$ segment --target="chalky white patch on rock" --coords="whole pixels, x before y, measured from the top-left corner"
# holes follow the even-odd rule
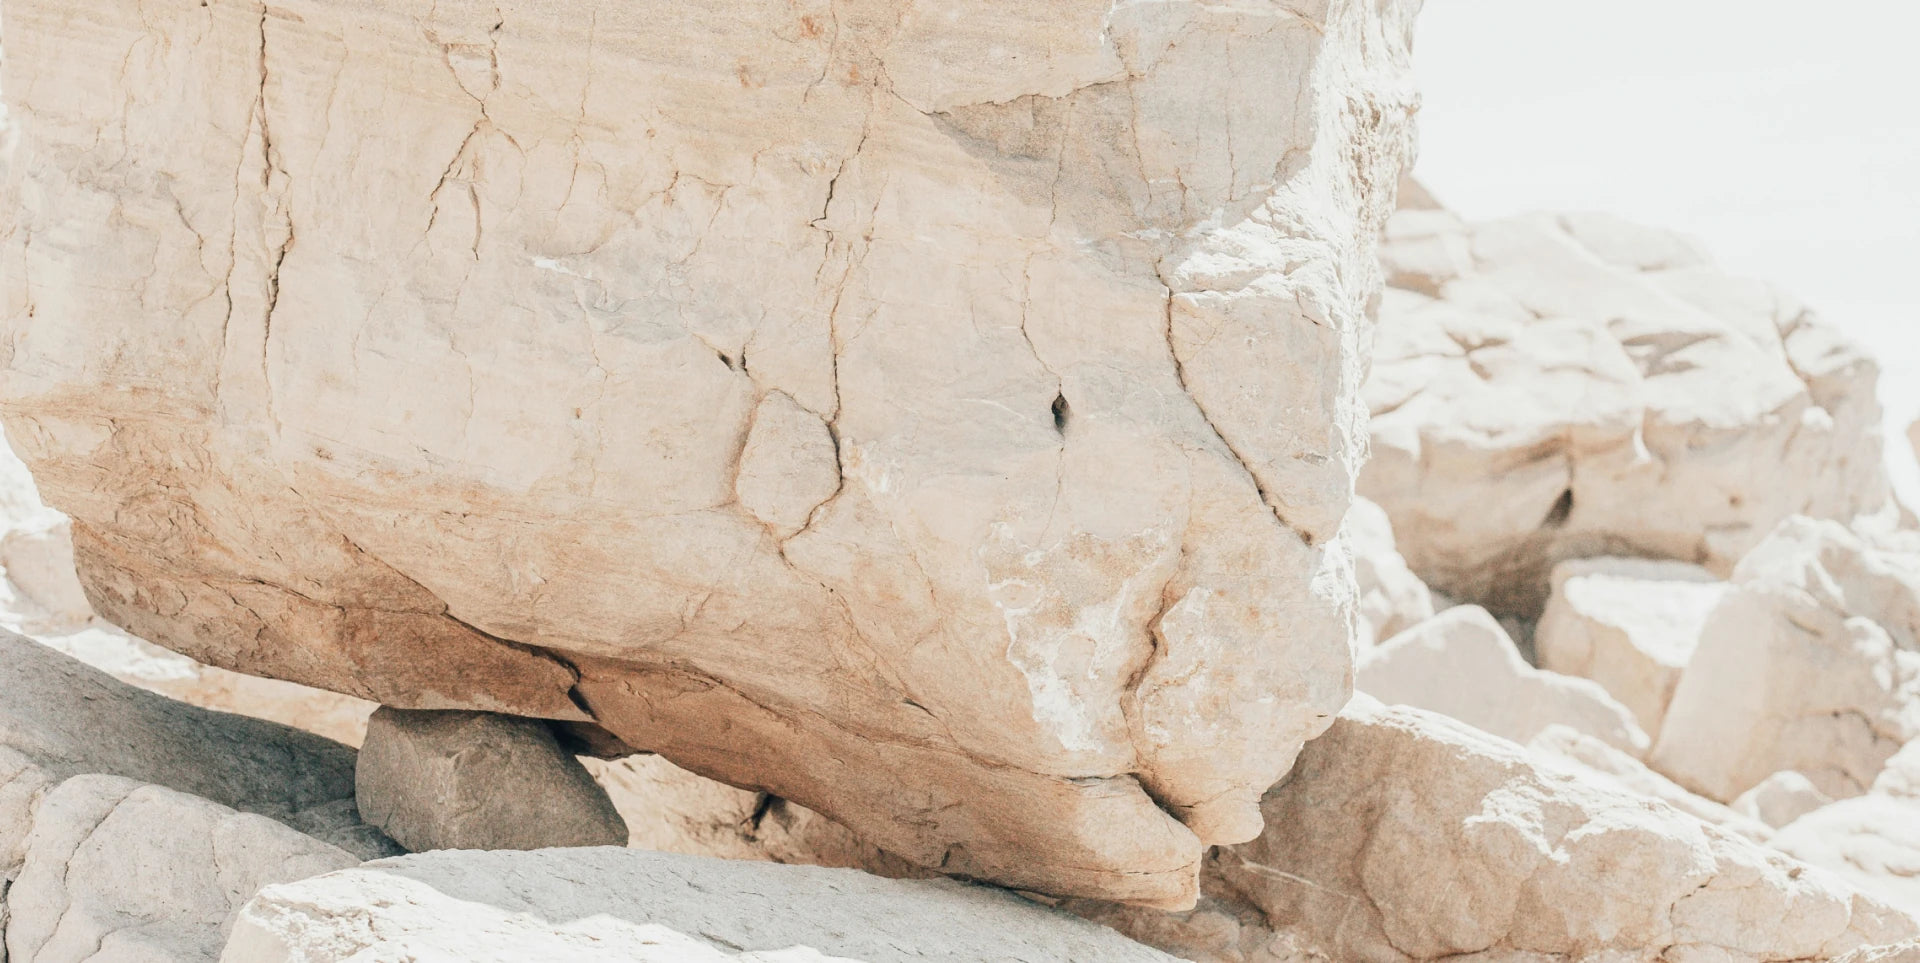
[[[1784,827],[1801,817],[1834,801],[1803,774],[1791,770],[1774,774],[1740,795],[1730,804],[1732,809],[1775,828]]]
[[[1897,750],[1920,734],[1920,535],[1863,536],[1835,523],[1796,517],[1787,520],[1737,566],[1730,590],[1710,616],[1693,659],[1683,674],[1649,763],[1683,785],[1716,799],[1731,800],[1778,771],[1798,771],[1829,797],[1842,799],[1865,792]]]
[[[1391,285],[1381,305],[1375,359],[1366,394],[1372,413],[1372,458],[1361,478],[1360,492],[1385,508],[1412,569],[1438,590],[1511,616],[1536,617],[1548,597],[1550,568],[1564,559],[1614,554],[1667,558],[1700,564],[1723,575],[1782,519],[1792,514],[1841,519],[1895,511],[1885,470],[1874,362],[1791,298],[1761,283],[1728,277],[1675,235],[1598,215],[1534,215],[1471,225],[1443,210],[1409,210],[1390,222],[1381,256]]]
[[[1649,742],[1628,711],[1592,681],[1540,670],[1527,665],[1505,630],[1483,608],[1469,605],[1448,609],[1362,655],[1355,684],[1363,692],[1386,703],[1408,705],[1447,715],[1491,734],[1525,744],[1553,725],[1565,725],[1638,758],[1645,756]]]
[[[1707,619],[1727,586],[1705,569],[1684,563],[1622,558],[1570,560],[1554,567],[1551,580],[1552,593],[1534,637],[1541,668],[1595,680],[1630,710],[1651,738],[1657,738],[1675,687],[1697,644]]]
[[[1920,918],[1920,802],[1874,793],[1834,803],[1803,815],[1782,829],[1774,838],[1773,845],[1792,856],[1835,873],[1860,889]]]
[[[463,709],[597,723],[704,774],[804,802],[921,864],[1049,892],[1188,903],[1202,849],[1258,833],[1257,799],[1350,695],[1351,568],[1335,539],[1366,444],[1359,395],[1377,236],[1410,144],[1409,30],[1416,1],[1269,4],[763,0],[499,8],[481,0],[209,0],[94,5],[21,0],[7,8],[6,93],[24,134],[11,176],[18,213],[7,235],[4,417],[51,503],[70,514],[84,586],[105,618],[198,660],[411,709]],[[1010,637],[994,594],[1000,545],[1066,562],[1040,575],[1035,596],[1073,607],[1119,604],[1119,630]],[[1142,531],[1165,543],[1151,558],[1125,551]]]
[[[528,853],[447,852],[406,857],[264,890],[246,906],[220,963],[342,963],[372,959],[455,959],[470,963],[520,963],[531,959],[580,963],[703,963],[738,960],[756,963],[919,963],[970,963],[983,960],[1081,960],[1105,963],[1174,963],[1173,958],[1099,927],[998,891],[953,883],[889,881],[851,871],[716,860],[634,850],[590,849]]]

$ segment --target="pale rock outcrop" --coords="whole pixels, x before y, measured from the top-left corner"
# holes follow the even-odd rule
[[[1783,827],[1805,815],[1835,801],[1803,774],[1791,770],[1774,774],[1740,795],[1730,805],[1733,810],[1775,828]]]
[[[901,0],[496,5],[475,0],[151,0],[93,5],[21,0],[7,6],[6,94],[24,133],[10,173],[2,413],[50,503],[73,516],[76,558],[93,605],[117,625],[208,664],[319,686],[402,708],[480,710],[586,722],[701,773],[800,801],[921,864],[1043,891],[1186,904],[1203,847],[1258,835],[1258,799],[1349,697],[1352,577],[1337,535],[1365,447],[1360,389],[1379,235],[1409,143],[1408,35],[1417,0],[1247,4]]]
[[[1782,519],[1791,514],[1840,519],[1895,511],[1885,471],[1874,362],[1790,298],[1763,284],[1725,276],[1682,238],[1601,215],[1534,215],[1471,225],[1445,210],[1400,211],[1388,226],[1381,257],[1390,285],[1381,305],[1374,363],[1365,394],[1372,411],[1372,452],[1359,491],[1388,511],[1405,558],[1433,588],[1506,614],[1535,617],[1549,597],[1549,570],[1560,560],[1611,554],[1667,558],[1700,564],[1723,575]]]
[[[1181,918],[1107,906],[1093,915],[1196,963],[1280,959],[1373,963],[1449,959],[1634,963],[1831,960],[1864,946],[1894,943],[1920,934],[1920,923],[1816,870],[1665,806],[1535,761],[1520,748],[1429,713],[1358,699],[1325,735],[1307,746],[1292,774],[1263,800],[1270,830],[1253,843],[1220,849],[1207,866],[1208,903]]]
[[[1799,771],[1826,795],[1840,800],[1866,791],[1895,752],[1920,734],[1920,535],[1905,533],[1869,538],[1837,524],[1796,517],[1786,521],[1738,565],[1728,592],[1709,618],[1693,658],[1682,676],[1649,763],[1685,786],[1716,799],[1731,800],[1778,771]]]
[[[1699,639],[1707,617],[1718,602],[1727,585],[1702,567],[1677,562],[1623,558],[1570,559],[1554,567],[1551,579],[1551,595],[1533,638],[1541,668],[1595,680],[1630,710],[1651,738],[1657,738],[1675,686]]]
[[[1920,918],[1920,802],[1885,795],[1875,792],[1828,805],[1800,817],[1778,832],[1771,844],[1791,856],[1833,872],[1863,890]]]
[[[1872,786],[1872,791],[1879,794],[1913,800],[1920,804],[1920,738],[1910,742],[1888,760]]]
[[[263,887],[356,866],[361,859],[266,817],[244,813],[163,787],[105,775],[81,775],[67,780],[45,794],[24,847],[20,870],[4,894],[8,915],[3,937],[11,963],[206,963],[215,959],[241,906]]]
[[[738,789],[689,772],[654,754],[609,761],[582,759],[597,782],[604,788],[629,829],[628,845],[636,849],[720,858],[857,869],[892,878],[928,877],[934,874],[865,842],[845,827],[796,803],[762,792]]]
[[[1481,607],[1468,605],[1448,609],[1362,654],[1356,676],[1357,689],[1386,703],[1409,705],[1450,716],[1489,733],[1525,744],[1553,725],[1565,725],[1638,758],[1647,754],[1648,738],[1635,723],[1631,714],[1595,682],[1536,669],[1526,663],[1505,630]]]
[[[516,850],[570,847],[627,845],[628,829],[606,793],[541,720],[459,711],[406,711],[383,707],[372,715],[366,740],[357,757],[356,797],[362,817],[411,851],[447,849]]]
[[[1363,498],[1355,498],[1347,516],[1345,528],[1353,556],[1359,596],[1358,647],[1362,650],[1389,638],[1436,614],[1434,601],[1426,585],[1410,570],[1395,544],[1390,520],[1382,509]]]
[[[848,870],[780,866],[627,850],[591,849],[525,853],[435,853],[406,857],[263,890],[244,910],[220,963],[384,963],[402,960],[459,960],[463,963],[715,963],[736,960],[758,963],[907,963],[913,961],[1029,960],[1068,963],[1174,963],[1173,958],[1099,927],[1001,892],[947,881],[892,881]]]
[[[1730,807],[1689,792],[1636,759],[1598,739],[1561,724],[1549,727],[1526,745],[1538,762],[1569,767],[1584,776],[1637,795],[1660,801],[1703,822],[1715,825],[1752,840],[1765,843],[1773,836],[1772,828],[1785,823],[1771,823],[1738,806]]]
[[[1842,958],[1836,963],[1920,963],[1920,939],[1884,946],[1864,948]]]

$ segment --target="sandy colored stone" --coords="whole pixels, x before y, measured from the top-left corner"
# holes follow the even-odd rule
[[[1430,713],[1359,698],[1326,735],[1308,745],[1291,777],[1264,798],[1270,830],[1257,842],[1220,849],[1207,867],[1207,891],[1213,900],[1171,927],[1164,915],[1108,907],[1105,919],[1141,939],[1156,932],[1184,937],[1161,947],[1196,963],[1281,959],[1376,963],[1439,959],[1539,963],[1571,960],[1616,962],[1832,960],[1864,946],[1895,943],[1920,933],[1920,924],[1830,875],[1672,809],[1555,766],[1538,764],[1520,748]]]
[[[1376,354],[1367,389],[1374,452],[1358,488],[1391,515],[1400,547],[1414,571],[1435,589],[1502,613],[1536,618],[1548,599],[1550,568],[1565,559],[1609,555],[1646,556],[1701,564],[1722,576],[1788,514],[1843,519],[1874,513],[1896,514],[1885,472],[1874,362],[1798,302],[1769,286],[1725,275],[1683,238],[1602,215],[1534,215],[1470,224],[1443,210],[1409,210],[1389,223],[1381,255],[1390,283],[1379,312]]]
[[[5,91],[21,129],[5,263],[4,418],[51,504],[73,516],[74,548],[90,600],[113,623],[206,664],[318,686],[401,708],[480,710],[599,724],[692,770],[812,806],[920,864],[1044,891],[1186,904],[1203,847],[1258,835],[1258,798],[1349,697],[1352,587],[1337,535],[1366,445],[1360,394],[1378,235],[1410,144],[1409,1],[1251,4],[871,0],[511,6],[468,0],[153,0],[89,5],[19,0],[8,7]]]
[[[240,907],[262,887],[356,866],[360,858],[262,816],[244,813],[162,787],[106,775],[82,775],[67,780],[45,795],[26,843],[22,868],[5,892],[7,958],[16,963],[206,963],[216,958]]]
[[[1920,939],[1892,945],[1864,948],[1840,959],[1837,963],[1920,963]]]
[[[1758,842],[1771,840],[1773,828],[1784,823],[1773,823],[1740,806],[1727,806],[1688,791],[1635,758],[1594,737],[1565,726],[1549,726],[1526,745],[1539,765],[1556,764],[1571,767],[1582,775],[1639,796],[1657,800],[1701,821]]]
[[[1447,715],[1484,731],[1524,745],[1551,726],[1563,725],[1594,737],[1637,758],[1645,756],[1649,742],[1628,711],[1592,681],[1539,670],[1527,664],[1504,629],[1483,608],[1469,605],[1448,609],[1362,655],[1356,677],[1357,689],[1386,703],[1408,705]]]
[[[364,819],[413,852],[442,849],[508,850],[627,845],[628,830],[607,794],[542,721],[474,712],[397,710],[384,707],[372,715],[366,740],[356,760],[356,800]]]
[[[590,849],[528,853],[432,853],[369,864],[360,868],[263,890],[244,910],[220,963],[397,963],[404,960],[458,960],[464,963],[714,963],[733,960],[786,963],[1031,960],[1067,963],[1174,963],[1172,958],[1097,926],[999,891],[945,881],[892,881],[852,871],[728,861],[632,850]]]
[[[1364,649],[1393,636],[1432,616],[1435,611],[1434,601],[1427,587],[1409,568],[1395,545],[1390,521],[1383,510],[1365,499],[1356,497],[1348,514],[1345,529],[1354,558],[1356,580],[1359,591],[1359,649]]]
[[[1675,687],[1696,646],[1707,618],[1727,587],[1704,568],[1683,563],[1621,558],[1568,560],[1553,568],[1552,593],[1533,639],[1541,668],[1595,680],[1631,711],[1650,738],[1657,738]]]
[[[1920,918],[1920,802],[1872,793],[1828,805],[1800,817],[1775,834],[1773,845],[1796,858],[1839,875],[1857,888]]]
[[[1872,786],[1872,791],[1884,795],[1920,801],[1920,738],[1908,743],[1888,760]]]
[[[1774,774],[1740,795],[1730,805],[1733,810],[1775,828],[1784,827],[1801,817],[1834,801],[1803,774],[1791,770]]]
[[[1786,521],[1738,565],[1730,589],[1709,619],[1693,658],[1681,678],[1649,763],[1685,786],[1716,799],[1731,800],[1778,771],[1800,771],[1824,794],[1840,800],[1866,791],[1895,752],[1920,733],[1920,537],[1909,533],[1881,538],[1863,536],[1837,524],[1796,517]]]

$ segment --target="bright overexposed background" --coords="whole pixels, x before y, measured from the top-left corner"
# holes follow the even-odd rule
[[[1901,0],[1633,0],[1575,4],[1551,0],[1426,0],[1414,56],[1425,98],[1417,175],[1446,205],[1473,219],[1534,210],[1600,210],[1693,234],[1729,270],[1774,281],[1874,351],[1883,366],[1892,465],[1908,498],[1920,496],[1920,473],[1903,438],[1905,426],[1920,414],[1920,51],[1920,5]]]

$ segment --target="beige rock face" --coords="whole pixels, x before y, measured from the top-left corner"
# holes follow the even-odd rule
[[[355,866],[359,858],[263,816],[241,813],[200,798],[114,776],[85,775],[66,780],[44,797],[25,847],[21,871],[4,894],[10,918],[4,929],[7,957],[16,963],[202,963],[215,959],[242,904],[262,887]]]
[[[1784,827],[1804,815],[1832,803],[1833,799],[1814,785],[1810,779],[1798,772],[1787,771],[1774,774],[1740,795],[1730,804],[1733,809],[1773,827]]]
[[[1831,871],[1868,893],[1920,918],[1920,803],[1874,792],[1817,809],[1793,821],[1776,835],[1772,844],[1796,858]]]
[[[1721,575],[1790,513],[1841,519],[1893,509],[1885,475],[1874,363],[1792,299],[1766,286],[1725,276],[1681,238],[1598,215],[1534,216],[1470,225],[1444,210],[1411,210],[1393,218],[1381,256],[1391,286],[1383,300],[1367,399],[1372,411],[1372,451],[1359,490],[1387,510],[1408,563],[1435,589],[1506,615],[1537,616],[1548,597],[1550,568],[1563,559],[1615,554],[1666,558],[1701,564]]]
[[[383,708],[374,714],[356,765],[356,800],[365,819],[411,851],[446,849],[515,850],[589,846],[624,846],[628,829],[605,792],[574,757],[563,750],[545,724],[537,720],[461,711],[411,711]]]
[[[1920,540],[1910,533],[1872,540],[1834,523],[1795,517],[1786,521],[1738,565],[1729,592],[1709,618],[1698,647],[1677,688],[1650,764],[1692,789],[1728,801],[1779,771],[1799,771],[1826,795],[1840,800],[1866,791],[1895,752],[1920,734]]]
[[[947,882],[900,882],[848,871],[716,860],[629,850],[593,849],[528,853],[432,853],[375,863],[356,869],[263,890],[244,910],[220,963],[338,963],[397,960],[458,960],[464,963],[720,963],[935,963],[1018,960],[1100,963],[1176,963],[1172,958],[1096,926],[1001,892]]]
[[[1533,762],[1517,747],[1430,714],[1358,699],[1326,735],[1307,746],[1289,780],[1264,798],[1269,831],[1254,843],[1221,849],[1206,871],[1212,902],[1177,920],[1136,910],[1108,910],[1106,919],[1181,956],[1203,963],[1269,959],[1321,959],[1362,962],[1453,959],[1524,961],[1831,960],[1859,948],[1912,938],[1920,924],[1823,873],[1654,802]]]
[[[1390,521],[1382,509],[1364,498],[1356,498],[1347,516],[1346,531],[1353,554],[1359,597],[1360,649],[1387,639],[1434,615],[1435,609],[1430,590],[1410,569],[1396,547]]]
[[[699,772],[804,802],[919,863],[1045,891],[1185,903],[1202,847],[1258,834],[1258,798],[1348,697],[1352,580],[1336,535],[1364,449],[1359,391],[1377,237],[1408,143],[1407,35],[1416,0],[1252,4],[857,0],[499,5],[468,0],[241,0],[69,3],[18,0],[7,7],[6,93],[24,133],[10,179],[20,211],[6,242],[5,419],[52,505],[69,513],[87,594],[114,623],[202,661],[414,709],[473,709],[598,723]]]
[[[1657,737],[1675,687],[1696,646],[1707,619],[1727,587],[1704,568],[1683,563],[1621,558],[1601,558],[1566,561],[1553,569],[1551,595],[1533,639],[1543,669],[1596,680],[1632,712],[1649,737]]]
[[[1482,607],[1461,606],[1446,610],[1362,655],[1355,680],[1359,690],[1385,703],[1407,705],[1447,715],[1489,733],[1525,744],[1552,726],[1561,725],[1592,736],[1637,758],[1645,756],[1649,741],[1626,709],[1592,681],[1539,670],[1527,665],[1504,629]]]
[[[1721,804],[1689,792],[1636,759],[1598,739],[1565,726],[1551,726],[1527,744],[1537,763],[1567,766],[1583,776],[1639,796],[1659,801],[1700,820],[1761,843],[1771,840],[1773,828],[1791,820],[1772,821],[1768,817],[1781,815],[1777,806],[1763,805],[1752,809]]]

